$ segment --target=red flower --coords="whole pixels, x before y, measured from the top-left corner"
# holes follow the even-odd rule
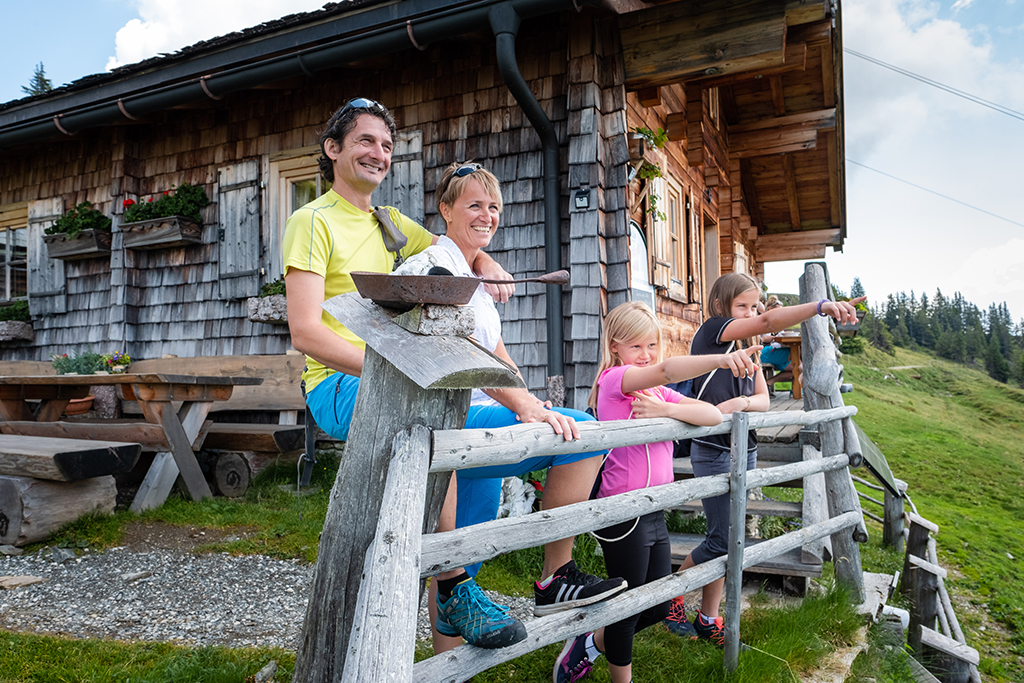
[[[164,196],[169,195],[169,191],[170,193],[169,189],[168,191],[164,191],[163,194]]]
[[[147,201],[151,203],[153,200],[153,199],[151,196]]]
[[[126,208],[137,203],[134,200],[129,198],[130,199],[125,199],[122,204],[123,208]]]

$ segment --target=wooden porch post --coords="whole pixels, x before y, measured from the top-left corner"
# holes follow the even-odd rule
[[[331,298],[322,306],[368,344],[349,438],[332,491],[322,536],[293,679],[305,683],[332,683],[339,680],[370,680],[369,673],[345,667],[350,655],[355,668],[372,655],[351,649],[366,647],[365,630],[351,642],[367,553],[376,533],[396,434],[418,424],[431,429],[458,429],[464,426],[472,387],[522,387],[522,383],[509,367],[464,338],[452,336],[428,336],[416,334],[391,323],[390,314],[354,293]],[[431,475],[426,496],[427,513],[423,522],[434,531],[451,474]],[[403,663],[400,670],[411,676],[413,633],[400,652],[408,655],[408,668]],[[386,646],[393,655],[399,645],[391,639]],[[402,617],[414,621],[415,610]],[[413,580],[418,580],[418,556]],[[424,457],[417,451],[407,457]]]
[[[725,669],[730,673],[736,670],[738,663],[743,564],[745,540],[745,522],[747,495],[746,481],[749,416],[746,412],[734,412],[732,416],[730,487],[730,503],[728,553],[726,572],[726,604],[724,656]]]

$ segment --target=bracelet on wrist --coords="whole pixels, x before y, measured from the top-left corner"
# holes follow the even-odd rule
[[[822,305],[830,300],[826,298],[819,301],[817,305],[817,315],[823,317],[827,317],[827,314],[822,312]]]

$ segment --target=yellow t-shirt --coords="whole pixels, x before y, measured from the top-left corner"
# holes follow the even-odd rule
[[[350,271],[392,272],[394,254],[386,250],[377,220],[372,214],[359,209],[340,196],[332,189],[317,199],[296,210],[287,221],[283,244],[285,274],[292,268],[317,273],[325,278],[325,299],[356,290]],[[390,212],[393,221],[408,238],[408,243],[402,251],[404,258],[418,253],[430,245],[434,236],[415,222],[392,208]],[[308,393],[333,371],[307,355],[306,362],[307,368],[303,375]],[[344,339],[361,348],[365,348],[365,343],[324,310],[321,320],[323,324]]]

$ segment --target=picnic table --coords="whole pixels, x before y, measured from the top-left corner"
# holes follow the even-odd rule
[[[154,430],[170,449],[157,453],[131,506],[135,512],[160,506],[166,499],[178,475],[182,477],[186,492],[195,500],[213,496],[193,451],[200,448],[207,416],[214,402],[229,400],[235,386],[258,385],[264,381],[259,377],[231,377],[152,373],[85,375],[0,376],[0,429],[7,434],[66,436],[68,423],[57,422],[70,400],[87,397],[91,385],[119,385],[123,399],[137,401],[145,421],[135,425],[140,437]],[[88,430],[90,437],[114,441],[139,440],[128,437],[133,426],[122,421],[101,421],[79,428]],[[40,404],[34,413],[32,403]]]
[[[775,340],[790,349],[790,361],[792,365],[793,380],[792,381],[792,397],[795,399],[802,399],[802,386],[801,353],[802,339],[799,332],[788,330],[784,330],[778,335],[776,335]]]

